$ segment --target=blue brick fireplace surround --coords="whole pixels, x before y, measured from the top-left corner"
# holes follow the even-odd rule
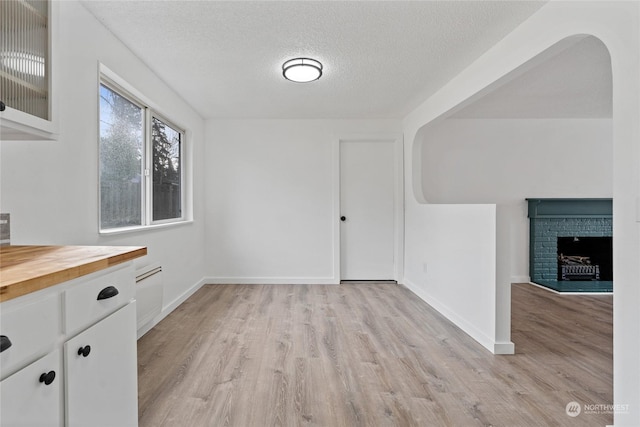
[[[558,280],[558,237],[612,237],[612,199],[528,199],[528,216],[530,220],[530,276],[532,282],[560,292],[612,292],[614,283],[610,280],[598,280],[570,281]]]

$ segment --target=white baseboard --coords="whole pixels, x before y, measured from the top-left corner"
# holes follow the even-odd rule
[[[494,349],[493,353],[497,355],[510,355],[515,354],[515,347],[514,343],[509,341],[510,342],[496,342],[494,345]]]
[[[405,278],[403,284],[410,290],[425,302],[453,323],[459,328],[466,333],[493,354],[513,354],[514,348],[513,343],[497,342],[492,339],[479,330],[472,324],[465,319],[461,317],[448,307]]]
[[[205,284],[302,284],[335,285],[340,284],[340,280],[332,277],[317,278],[311,277],[292,278],[290,277],[272,278],[262,277],[206,277],[203,279]]]
[[[528,284],[563,297],[566,296],[568,297],[573,296],[586,295],[590,296],[599,295],[613,295],[613,292],[590,292],[586,291],[580,292],[560,292],[553,289],[530,281]]]
[[[147,323],[137,330],[137,339],[139,339],[161,321],[198,290],[205,284],[208,282],[203,278],[191,287],[169,304],[163,308],[161,312]]]

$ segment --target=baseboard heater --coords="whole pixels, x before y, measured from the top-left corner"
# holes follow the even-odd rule
[[[136,290],[137,312],[137,330],[139,330],[161,313],[163,302],[163,281],[162,268],[160,264],[149,264],[136,269]]]

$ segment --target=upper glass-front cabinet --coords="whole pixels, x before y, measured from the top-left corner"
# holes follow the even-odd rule
[[[51,57],[52,47],[52,19],[54,2],[46,0],[0,0],[0,140],[11,140],[55,139],[56,129],[53,117]]]

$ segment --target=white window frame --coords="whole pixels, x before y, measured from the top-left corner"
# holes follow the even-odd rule
[[[101,210],[101,200],[100,169],[98,166],[98,226],[99,234],[115,234],[183,224],[193,222],[189,217],[190,208],[187,204],[187,172],[189,165],[187,159],[188,132],[185,127],[170,119],[146,97],[136,89],[103,64],[99,63],[98,94],[102,84],[141,108],[143,113],[143,149],[144,155],[142,159],[142,177],[143,181],[141,195],[141,225],[130,226],[126,227],[102,228]],[[180,217],[153,221],[153,174],[152,170],[153,164],[153,145],[151,128],[153,116],[181,134],[180,155],[180,181],[181,189],[180,200],[181,206]],[[100,123],[100,101],[98,96],[98,123]],[[98,126],[98,144],[100,144],[100,126]]]
[[[145,166],[144,173],[146,192],[146,209],[144,210],[146,217],[146,222],[151,225],[164,224],[179,222],[184,220],[185,193],[186,193],[184,185],[185,181],[185,169],[184,161],[186,133],[182,127],[176,125],[159,112],[153,109],[147,109],[145,112],[145,133],[147,134],[145,138],[146,148]],[[151,132],[152,120],[154,117],[181,134],[180,153],[180,186],[181,214],[180,218],[172,218],[160,220],[153,220],[153,181],[152,177],[153,173],[151,169],[153,165],[153,144]]]

